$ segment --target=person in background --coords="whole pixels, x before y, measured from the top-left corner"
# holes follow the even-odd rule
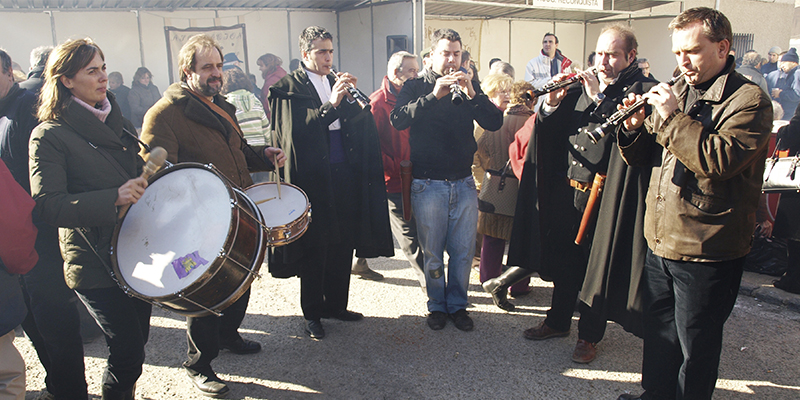
[[[470,62],[470,69],[469,67],[468,73],[470,80],[480,82],[479,78],[478,71],[476,64],[474,62]]]
[[[134,131],[133,125],[123,117],[113,96],[108,95],[104,56],[100,48],[90,39],[67,40],[56,47],[49,58],[37,116],[42,123],[34,129],[29,143],[31,192],[38,212],[44,222],[59,228],[64,278],[68,286],[76,292],[104,333],[109,352],[101,387],[103,400],[132,400],[145,358],[145,346],[149,335],[151,304],[128,295],[117,284],[110,273],[112,236],[118,220],[118,208],[136,203],[147,186],[147,181],[140,176],[144,162],[138,155],[139,147],[136,138],[124,131]]]
[[[289,67],[290,71],[293,71],[300,67],[301,60],[300,62],[300,60],[295,58],[295,59],[290,60]]]
[[[797,70],[799,60],[796,48],[791,48],[786,54],[782,55],[778,64],[778,69],[769,73],[766,78],[771,97],[780,103],[785,113],[787,114],[796,109],[800,103],[800,74]],[[784,115],[784,121],[789,116]]]
[[[543,37],[541,53],[529,61],[526,67],[524,79],[532,84],[536,89],[540,89],[556,75],[560,73],[567,73],[571,71],[572,61],[563,55],[558,48],[559,42],[556,35],[548,32]]]
[[[21,325],[33,344],[40,361],[46,372],[45,388],[39,396],[44,398],[87,399],[87,386],[84,373],[83,345],[81,336],[79,311],[76,307],[77,301],[75,294],[64,282],[63,261],[59,247],[58,228],[43,222],[36,211],[32,218],[38,231],[35,244],[39,259],[33,269],[20,278],[28,314]],[[0,156],[20,186],[30,195],[29,162],[28,145],[32,131],[39,123],[36,114],[38,98],[31,92],[21,88],[20,84],[12,84],[11,72],[6,67],[0,77]],[[10,65],[10,57],[0,49],[0,59],[5,66]]]
[[[477,151],[474,158],[473,168],[478,167],[482,170],[490,169],[496,171],[503,170],[509,160],[509,147],[514,140],[514,135],[534,113],[530,108],[532,104],[525,96],[526,92],[534,89],[530,83],[523,81],[514,83],[511,77],[501,74],[489,74],[481,85],[482,89],[497,107],[505,113],[503,125],[498,131],[485,131],[477,141]],[[479,211],[477,230],[483,237],[479,270],[481,283],[501,275],[506,245],[511,236],[514,217]],[[530,294],[529,277],[516,283],[509,288],[512,298]]]
[[[761,67],[761,73],[766,77],[770,73],[778,69],[778,63],[780,59],[780,55],[783,53],[782,49],[778,46],[774,46],[769,49],[768,54],[768,59]]]
[[[762,57],[754,50],[750,50],[744,54],[742,58],[741,66],[736,69],[737,72],[743,75],[748,79],[757,84],[765,93],[769,93],[767,81],[761,73],[759,67]]]
[[[43,84],[43,73],[49,56],[53,49],[53,46],[40,46],[32,49],[30,56],[30,64],[31,66],[26,80],[20,83],[20,87],[33,93],[38,97],[40,89]]]
[[[409,129],[397,130],[391,125],[390,114],[396,103],[396,98],[406,81],[417,77],[419,70],[419,64],[415,55],[401,50],[390,57],[387,67],[387,74],[383,80],[381,88],[370,95],[371,109],[376,125],[380,142],[389,211],[390,222],[393,235],[417,275],[424,291],[425,285],[423,254],[419,244],[415,220],[413,214],[409,221],[404,221],[401,194],[400,162],[410,160]],[[379,280],[384,279],[382,275],[368,268],[366,259],[358,258],[357,264],[363,261],[363,265],[354,265],[352,271],[363,279]]]
[[[136,71],[133,77],[132,84],[128,97],[128,101],[131,112],[131,121],[138,130],[142,128],[144,116],[149,109],[161,98],[161,94],[158,88],[152,82],[152,74],[146,67],[139,67]]]
[[[282,63],[282,59],[274,54],[267,53],[258,58],[257,64],[264,80],[264,84],[261,90],[260,99],[264,107],[264,110],[269,120],[271,115],[268,100],[269,88],[286,75],[288,73],[281,67]]]
[[[490,69],[489,74],[501,74],[505,75],[509,77],[513,80],[515,79],[515,71],[513,67],[509,63],[501,61],[497,61],[499,62],[494,63]]]
[[[502,59],[498,58],[493,58],[489,61],[488,66],[490,70],[495,62],[502,61]]]
[[[786,239],[788,255],[788,271],[779,279],[772,282],[775,287],[790,293],[800,294],[800,194],[793,192],[781,194],[773,231],[774,236]],[[788,125],[784,126],[779,129],[777,138],[778,150],[788,150],[790,155],[796,155],[800,150],[800,106],[798,106]]]
[[[650,70],[650,64],[647,58],[640,58],[637,60],[638,64],[638,68],[641,69],[644,76],[650,79],[655,79],[651,73]]]
[[[229,103],[236,107],[236,119],[241,129],[246,144],[250,146],[272,146],[272,140],[269,120],[266,115],[261,102],[250,90],[250,81],[240,69],[233,68],[223,72],[223,85],[221,93]],[[250,172],[254,183],[270,181],[270,172]]]
[[[109,90],[114,94],[123,116],[130,121],[132,117],[129,99],[130,88],[124,85],[123,75],[117,71],[115,71],[108,74]]]
[[[0,217],[0,308],[2,312],[0,316],[0,398],[11,400],[24,400],[26,396],[26,368],[24,360],[14,344],[15,329],[23,320],[27,312],[25,303],[20,285],[19,274],[28,273],[36,264],[38,256],[34,248],[34,244],[37,232],[32,220],[31,213],[35,204],[28,194],[17,183],[4,163],[0,160],[0,191],[4,194],[0,199],[0,206],[4,211]],[[10,70],[5,69],[2,74],[14,75]]]

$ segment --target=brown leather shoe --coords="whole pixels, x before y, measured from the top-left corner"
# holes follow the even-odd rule
[[[551,338],[556,337],[564,337],[569,335],[569,330],[565,331],[557,331],[547,326],[543,320],[537,327],[530,328],[524,331],[523,335],[526,339],[533,340],[542,340]]]
[[[578,339],[577,343],[572,356],[572,360],[577,363],[584,364],[590,363],[592,361],[596,358],[596,349],[597,345],[581,339]]]

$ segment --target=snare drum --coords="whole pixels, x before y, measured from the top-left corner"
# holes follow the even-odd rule
[[[287,183],[280,183],[281,195],[278,199],[278,190],[276,182],[266,182],[256,184],[245,189],[246,193],[259,208],[264,219],[264,227],[268,246],[282,246],[297,240],[305,233],[311,220],[311,206],[305,193],[297,186]]]
[[[131,295],[183,315],[196,317],[219,313],[239,298],[250,286],[262,264],[266,248],[265,234],[261,228],[262,217],[258,208],[243,192],[231,186],[214,166],[194,163],[182,163],[161,171],[153,176],[142,197],[132,206],[117,227],[113,237],[111,255],[113,270],[122,289]]]

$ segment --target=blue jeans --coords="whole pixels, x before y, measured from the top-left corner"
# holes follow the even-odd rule
[[[412,183],[411,196],[412,206],[417,225],[418,238],[424,254],[424,268],[428,300],[427,304],[429,312],[437,311],[451,313],[466,308],[468,302],[467,295],[470,271],[475,248],[474,242],[477,231],[478,208],[477,193],[473,178],[469,176],[458,180],[444,180],[414,179]],[[445,249],[449,257],[447,273],[445,277],[443,258]]]

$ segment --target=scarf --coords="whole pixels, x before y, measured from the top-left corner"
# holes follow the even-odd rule
[[[107,117],[111,111],[111,106],[110,102],[107,97],[102,100],[104,101],[97,103],[100,107],[98,108],[94,107],[74,96],[73,95],[71,99],[88,110],[94,115],[102,122],[105,123]]]

